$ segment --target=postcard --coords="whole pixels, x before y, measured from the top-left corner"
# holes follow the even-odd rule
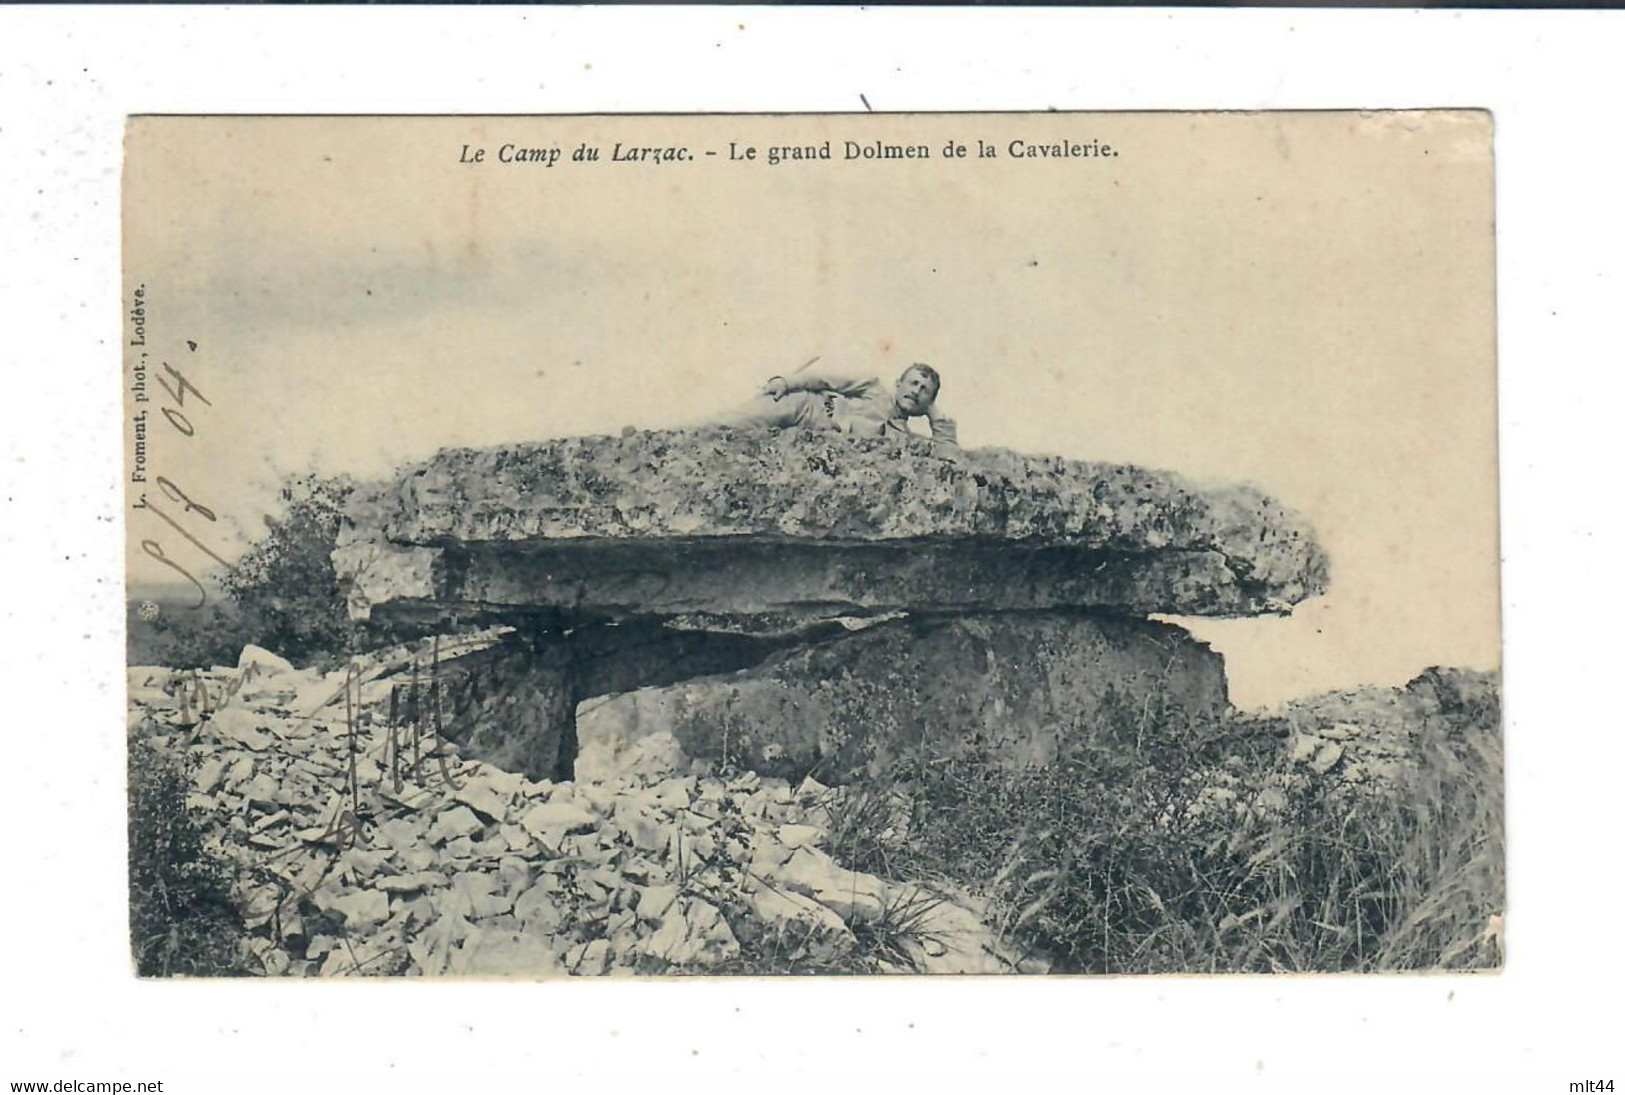
[[[1504,961],[1492,121],[1482,110],[1374,112],[455,116],[138,116],[129,120],[123,189],[131,961],[140,976],[461,977],[1285,973],[1494,970]]]

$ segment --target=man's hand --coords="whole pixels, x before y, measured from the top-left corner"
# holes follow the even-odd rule
[[[779,401],[789,393],[789,385],[785,378],[776,376],[767,381],[763,389],[764,394],[770,397],[775,401]]]

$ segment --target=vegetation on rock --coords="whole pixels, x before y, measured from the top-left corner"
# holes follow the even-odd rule
[[[1403,708],[1409,723],[1384,728],[1409,739],[1412,763],[1378,784],[1301,764],[1252,717],[1205,725],[1170,711],[1151,721],[1125,710],[1115,735],[1133,748],[1101,747],[1091,734],[1062,763],[1011,771],[973,742],[951,756],[918,759],[902,771],[831,791],[832,853],[857,869],[943,880],[984,900],[994,913],[991,923],[1063,971],[1129,973],[1354,971],[1490,968],[1502,962],[1499,928],[1505,897],[1500,711],[1489,676],[1431,670],[1405,690],[1371,689],[1328,705],[1322,714],[1343,719],[1355,698],[1368,707],[1378,692],[1413,696],[1447,679],[1459,695]]]
[[[342,512],[354,486],[348,478],[307,475],[289,479],[282,488],[283,513],[265,518],[266,533],[218,578],[226,600],[199,608],[164,606],[156,619],[142,620],[133,609],[129,619],[130,663],[192,668],[234,663],[241,648],[252,643],[271,649],[297,663],[329,663],[351,647],[356,628],[348,619],[330,558],[338,533]]]
[[[156,745],[148,738],[130,735],[128,788],[130,928],[132,952],[139,976],[210,976],[248,973],[239,960],[242,924],[229,898],[230,863],[206,844],[206,820],[185,802],[193,787],[192,766],[179,754]]]

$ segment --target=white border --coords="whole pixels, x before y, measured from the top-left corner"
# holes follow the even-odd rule
[[[1377,1078],[1397,1090],[1566,1091],[1573,1080],[1625,1078],[1607,1014],[1618,1012],[1619,815],[1612,788],[1621,766],[1613,629],[1619,617],[1619,314],[1625,169],[1618,138],[1625,20],[1613,13],[886,9],[208,9],[0,8],[0,292],[9,415],[2,437],[6,740],[0,822],[6,840],[4,1016],[0,1079],[166,1079],[165,1091],[341,1091],[357,1083],[409,1092],[499,1079],[538,1087],[644,1075],[667,1089],[713,1089],[745,1078],[819,1090],[952,1080],[965,1087],[1043,1077],[1109,1091],[1181,1077],[1192,1090],[1363,1091]],[[1491,107],[1497,126],[1505,587],[1513,887],[1507,972],[1483,978],[1059,981],[485,986],[136,984],[125,971],[123,856],[118,354],[118,192],[122,117],[129,112],[532,112],[862,109],[861,94],[875,109]]]

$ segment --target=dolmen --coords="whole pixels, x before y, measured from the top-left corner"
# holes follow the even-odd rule
[[[654,735],[670,735],[685,755],[733,768],[831,783],[881,769],[908,751],[950,752],[972,741],[1014,764],[1046,764],[1130,711],[1144,717],[1219,718],[1229,709],[1222,657],[1178,626],[1149,618],[1279,615],[1326,588],[1329,562],[1305,520],[1251,486],[1198,487],[1175,473],[986,449],[945,456],[921,438],[857,438],[825,431],[712,429],[579,438],[498,448],[449,450],[352,495],[333,561],[353,619],[382,627],[442,633],[500,622],[513,628],[501,645],[432,668],[450,737],[473,755],[538,778],[570,778],[584,740],[619,749]]]

